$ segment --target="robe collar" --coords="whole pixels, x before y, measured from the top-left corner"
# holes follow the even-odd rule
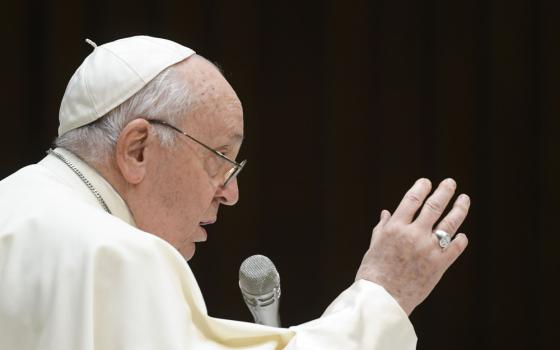
[[[98,191],[113,215],[117,217],[131,225],[136,227],[133,217],[126,203],[123,199],[110,183],[95,169],[71,152],[63,148],[58,147],[54,151],[62,155],[69,161],[90,181],[94,188]],[[95,196],[79,177],[63,162],[54,155],[50,154],[39,163],[43,165],[60,176],[65,183],[81,193],[82,193],[84,198],[98,206],[102,210],[104,209],[98,202]]]

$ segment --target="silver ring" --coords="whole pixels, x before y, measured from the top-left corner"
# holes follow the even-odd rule
[[[442,230],[437,230],[433,232],[436,237],[437,237],[438,241],[440,247],[444,249],[450,244],[451,240],[451,239],[450,235],[446,232]]]

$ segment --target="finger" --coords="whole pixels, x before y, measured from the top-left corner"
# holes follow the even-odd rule
[[[391,218],[391,213],[387,210],[382,210],[380,219],[380,223],[382,223],[381,227],[382,226],[384,226],[387,221]]]
[[[391,216],[390,212],[386,210],[382,210],[381,214],[380,215],[380,220],[373,230],[371,239],[370,243],[370,247],[373,243],[373,237],[377,231],[383,227],[387,222],[390,218]]]
[[[437,226],[435,230],[442,230],[446,232],[452,236],[456,233],[458,229],[463,222],[468,213],[470,205],[470,198],[465,194],[461,194],[457,199],[454,204],[451,210],[440,222]]]
[[[467,236],[463,233],[458,233],[454,239],[453,239],[449,245],[443,252],[447,259],[448,267],[453,264],[456,260],[464,251],[468,245],[468,241]]]
[[[403,222],[407,224],[411,222],[415,214],[422,205],[426,197],[429,193],[431,189],[431,182],[427,179],[421,178],[413,185],[405,195],[397,208],[392,216],[392,220],[399,221]]]
[[[452,179],[448,178],[440,183],[438,187],[430,197],[426,200],[418,217],[415,222],[423,226],[429,227],[433,227],[436,221],[439,219],[453,195],[456,187],[456,182]]]

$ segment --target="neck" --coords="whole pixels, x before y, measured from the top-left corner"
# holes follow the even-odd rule
[[[124,201],[132,212],[129,201],[129,190],[130,186],[126,180],[122,176],[115,161],[111,160],[105,160],[107,161],[95,162],[87,162],[93,168],[114,188]]]

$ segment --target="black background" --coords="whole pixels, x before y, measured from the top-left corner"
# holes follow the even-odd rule
[[[99,0],[3,1],[1,14],[2,120],[0,176],[40,159],[56,135],[58,109],[68,78],[92,49],[83,40],[87,37],[100,44],[130,35],[147,34],[171,39],[191,47],[221,66],[245,106],[246,139],[241,155],[250,161],[240,177],[241,200],[236,207],[222,209],[219,222],[209,229],[209,242],[200,245],[191,263],[213,316],[250,320],[237,288],[238,266],[245,257],[257,253],[268,255],[276,264],[283,279],[282,317],[286,327],[318,317],[329,303],[350,285],[382,208],[393,210],[408,187],[420,176],[436,182],[451,176],[472,199],[472,212],[461,230],[468,234],[471,244],[433,292],[411,317],[419,338],[418,349],[541,349],[554,347],[557,334],[559,260],[558,211],[559,148],[560,12],[556,1],[489,0],[457,1],[442,0],[342,1],[218,1],[156,0],[118,1]]]

